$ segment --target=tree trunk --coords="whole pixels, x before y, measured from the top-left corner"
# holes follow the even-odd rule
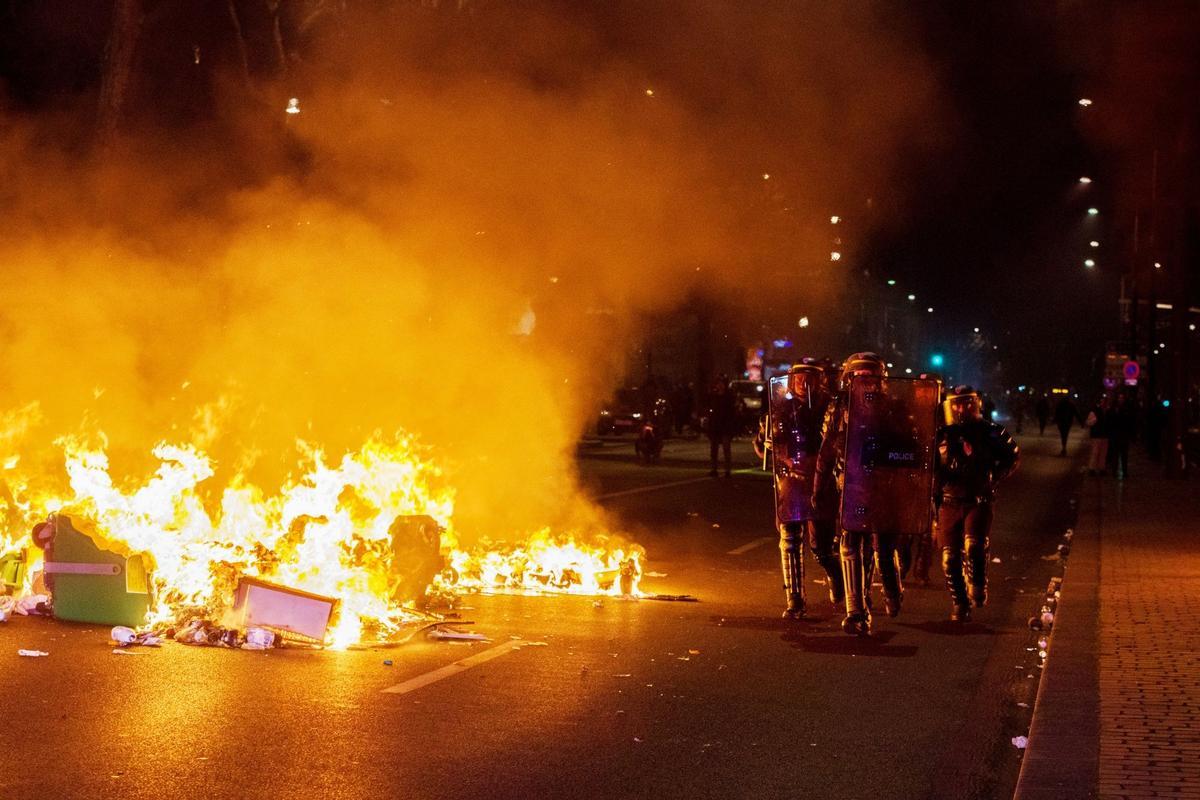
[[[117,134],[131,79],[137,44],[142,22],[142,0],[115,0],[110,32],[104,55],[103,72],[99,101],[97,136],[101,147],[109,146]]]

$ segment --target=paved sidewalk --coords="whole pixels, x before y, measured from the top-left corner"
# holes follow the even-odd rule
[[[1200,481],[1166,481],[1161,466],[1131,455],[1132,480],[1086,479],[1073,549],[1066,567],[1060,603],[1016,797],[1025,800],[1045,798],[1200,798],[1200,618],[1196,608],[1200,595]]]

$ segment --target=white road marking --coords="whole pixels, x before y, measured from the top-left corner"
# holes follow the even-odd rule
[[[601,501],[614,498],[639,494],[685,485],[700,483],[712,482],[717,480],[709,476],[694,478],[645,486],[598,495],[595,499]],[[757,468],[742,468],[734,470],[732,474],[749,474],[762,472]]]
[[[458,674],[471,668],[526,646],[539,646],[545,643],[522,640],[511,640],[445,666],[381,690],[384,693],[404,694]]]
[[[775,541],[774,537],[762,537],[727,552],[727,555],[735,555],[739,556],[743,554],[759,547],[765,544]]]
[[[713,481],[712,477],[707,477],[688,479],[665,483],[639,487],[605,494],[597,496],[596,500],[602,500],[656,491],[662,489],[685,485]]]

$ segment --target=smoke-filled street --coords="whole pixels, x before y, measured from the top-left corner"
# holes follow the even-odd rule
[[[1071,521],[1077,459],[1057,458],[1057,437],[1022,437],[1026,465],[1000,499],[1006,513],[994,532],[991,604],[965,626],[944,621],[949,601],[935,566],[931,588],[909,587],[901,617],[882,620],[870,639],[844,636],[810,560],[806,584],[812,612],[804,622],[781,621],[777,539],[769,515],[770,482],[743,442],[736,451],[738,469],[731,480],[707,478],[707,448],[695,442],[670,442],[661,468],[636,465],[629,441],[582,448],[579,463],[585,483],[636,532],[648,553],[646,591],[695,595],[696,603],[587,597],[471,596],[461,614],[491,641],[465,644],[419,640],[393,649],[340,652],[278,650],[261,653],[173,646],[116,655],[106,627],[17,618],[0,628],[0,653],[7,682],[0,709],[21,731],[5,744],[13,765],[0,778],[3,797],[406,797],[415,798],[508,797],[998,797],[1011,793],[1020,762],[1008,739],[1026,728],[1041,669],[1026,619],[1039,609],[1056,544]],[[22,660],[16,648],[40,648],[50,656]],[[864,769],[863,763],[887,763],[887,771]]]
[[[0,715],[0,800],[87,798],[586,798],[764,800],[1140,800],[1200,796],[1196,596],[1200,591],[1200,261],[1200,5],[1193,0],[1057,0],[999,3],[873,0],[0,0]]]

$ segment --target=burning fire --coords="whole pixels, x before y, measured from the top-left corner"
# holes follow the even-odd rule
[[[519,544],[463,549],[453,525],[455,493],[442,471],[412,437],[401,433],[389,439],[375,436],[356,451],[331,461],[319,448],[303,445],[302,473],[271,495],[239,476],[222,489],[210,486],[216,468],[211,458],[196,446],[161,443],[153,449],[158,469],[140,484],[118,485],[111,473],[105,442],[90,444],[77,437],[60,438],[70,491],[40,494],[10,459],[0,486],[0,509],[6,512],[8,536],[0,535],[0,555],[28,545],[28,540],[11,534],[59,511],[85,523],[100,545],[124,554],[149,554],[156,605],[147,622],[164,624],[200,613],[216,619],[227,610],[239,577],[255,577],[339,600],[339,610],[325,643],[337,647],[371,639],[386,639],[418,617],[411,606],[428,578],[434,592],[505,591],[637,595],[643,556],[641,548],[600,539],[591,544],[544,528]],[[414,543],[397,540],[398,518],[429,518],[440,527],[440,540],[433,544],[435,560],[439,549],[446,569],[421,577],[422,587],[406,592],[398,589],[397,576],[414,565],[402,563]]]

